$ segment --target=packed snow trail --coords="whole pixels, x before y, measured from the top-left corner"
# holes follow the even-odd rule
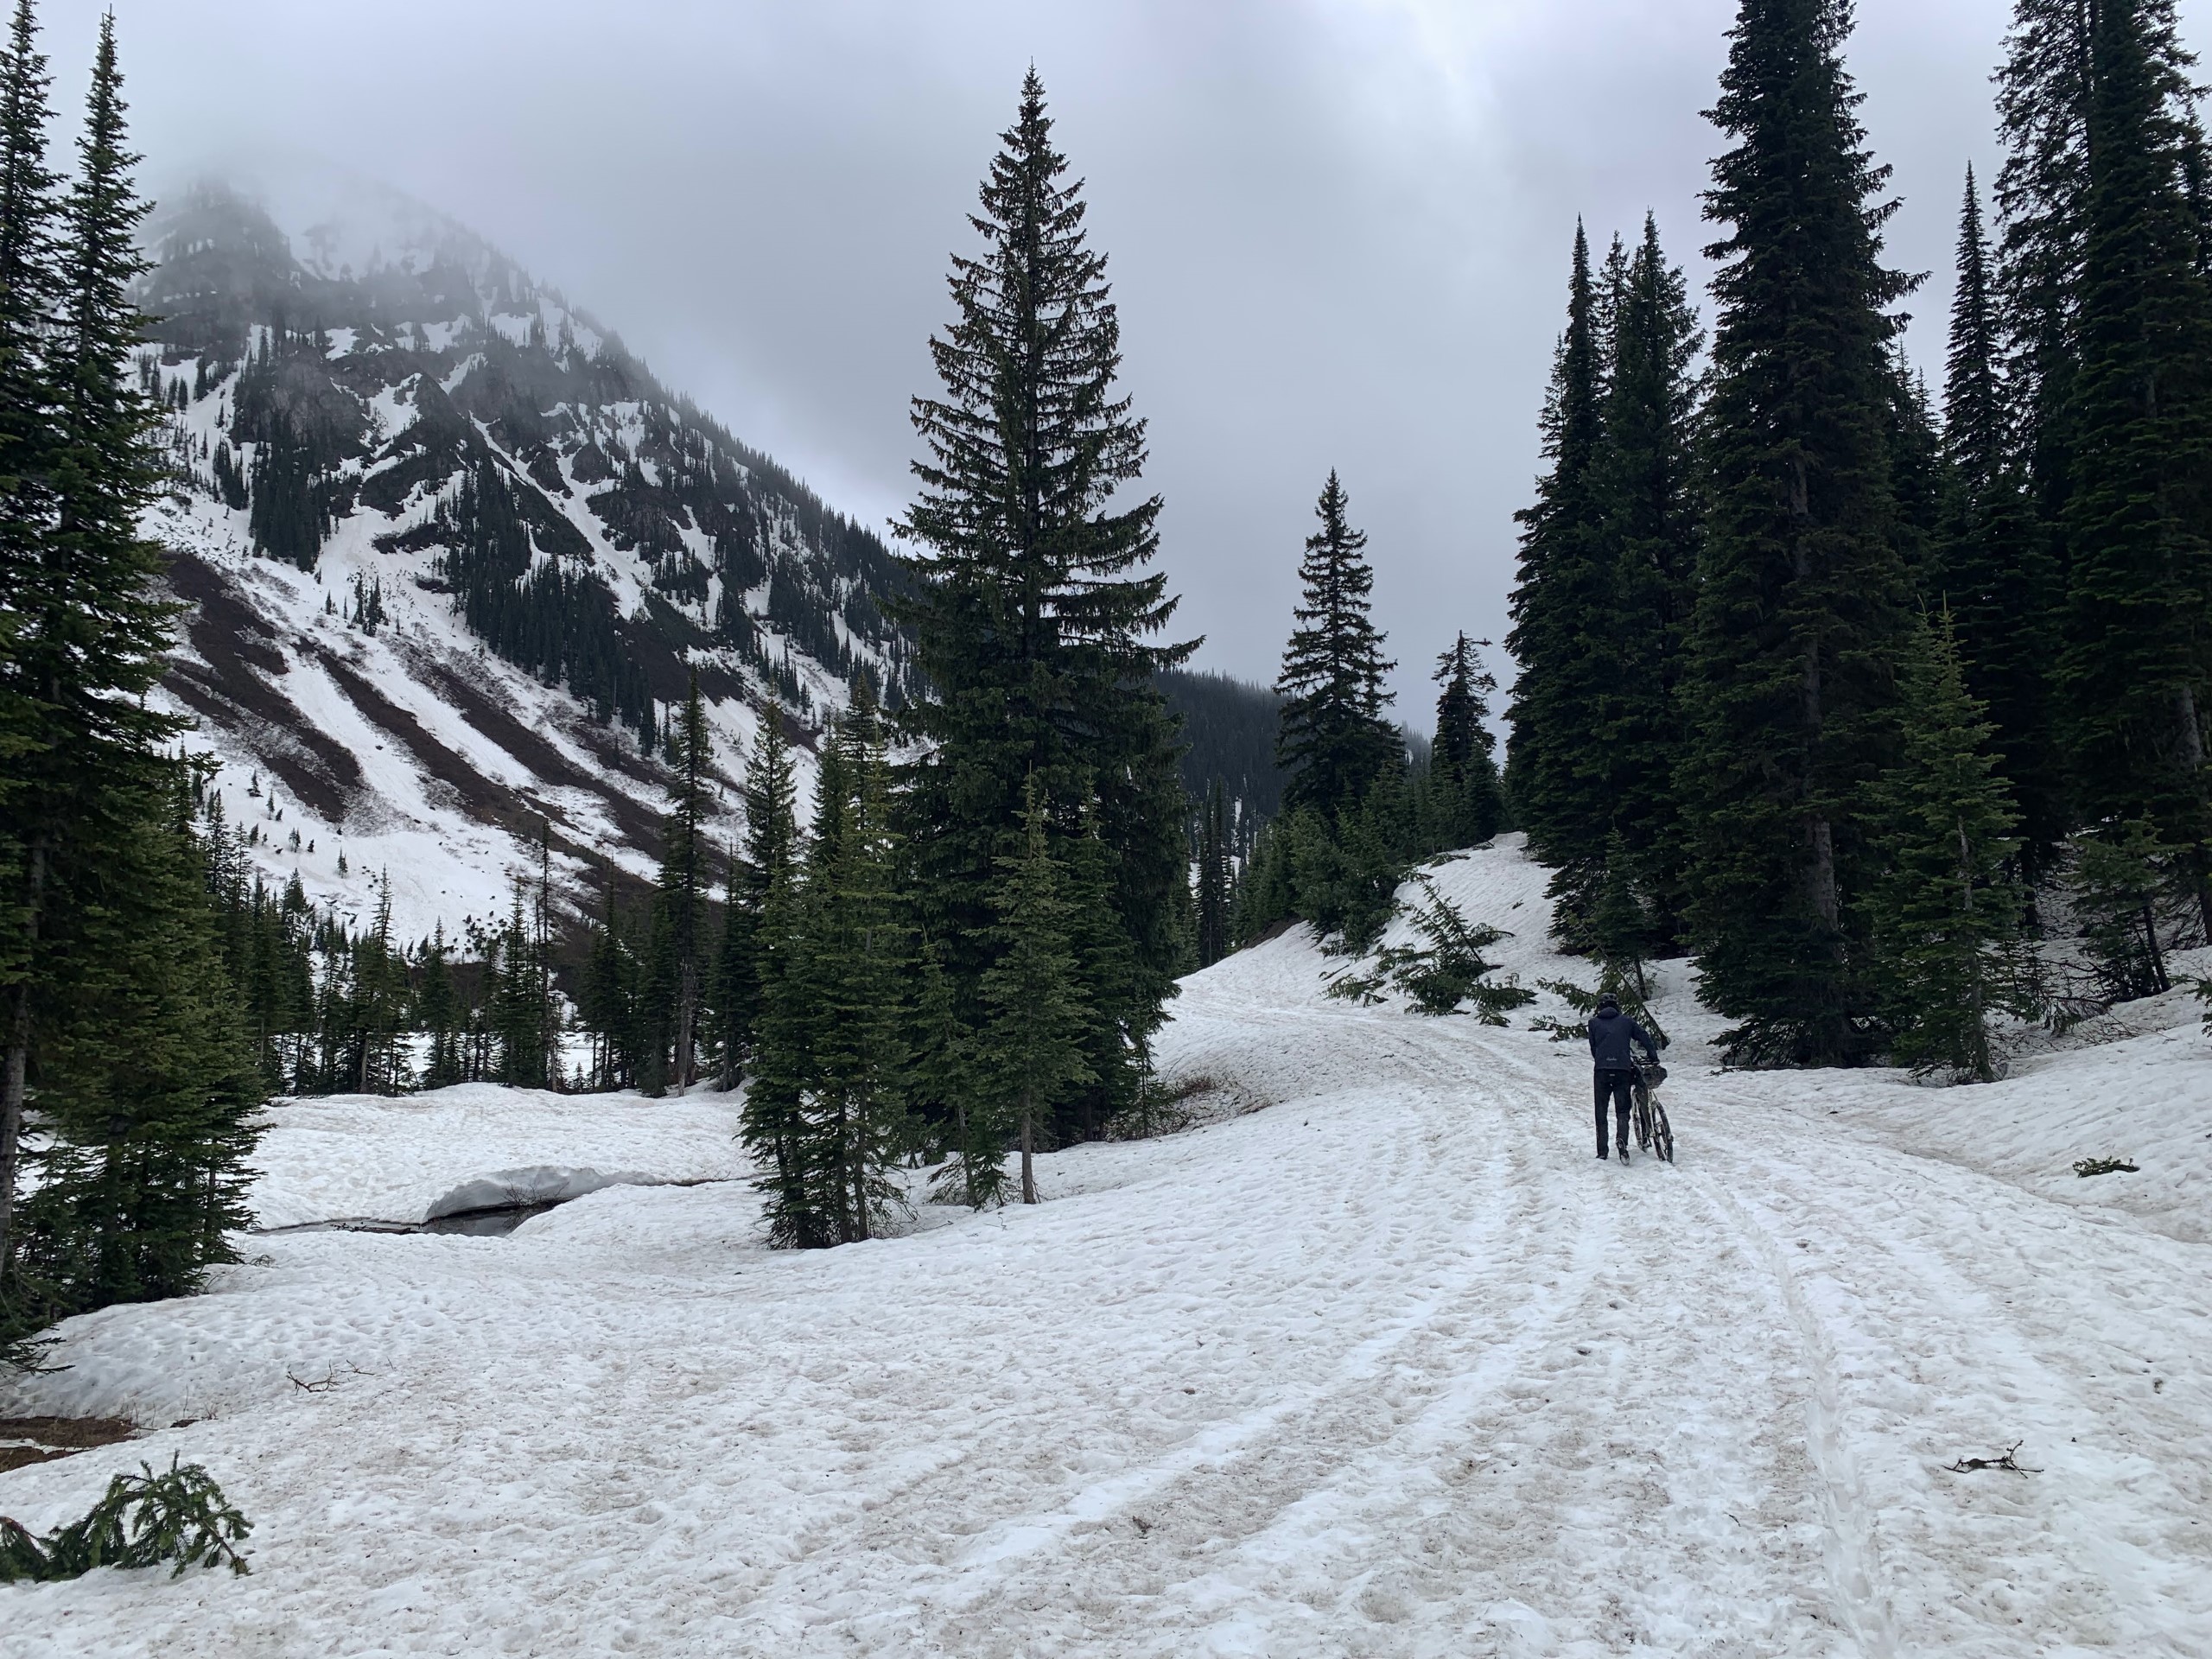
[[[606,1190],[497,1239],[291,1234],[204,1298],[92,1315],[7,1409],[128,1409],[144,1423],[207,1416],[129,1450],[203,1459],[256,1520],[252,1576],[116,1574],[0,1591],[12,1654],[1256,1655],[2201,1655],[2212,1650],[2212,1252],[2192,1234],[1890,1145],[1877,1122],[1895,1076],[1718,1076],[1690,1059],[1670,1086],[1681,1166],[1594,1161],[1586,1059],[1536,1035],[1324,1001],[1311,944],[1286,938],[1191,979],[1162,1044],[1163,1069],[1268,1107],[1163,1140],[1078,1148],[1046,1160],[1048,1201],[822,1254],[763,1252],[743,1185]],[[99,1452],[0,1476],[0,1510],[40,1527],[81,1511],[118,1459]],[[1503,849],[1463,868],[1461,889],[1501,911],[1541,878]],[[1942,1468],[2020,1440],[2029,1475]],[[1923,1099],[1998,1112],[2035,1079]],[[2105,1087],[2124,1090],[2141,1065],[2115,1048]],[[2063,1058],[2094,1089],[2095,1053]]]

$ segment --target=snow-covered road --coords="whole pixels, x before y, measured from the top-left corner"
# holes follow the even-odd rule
[[[743,1185],[609,1189],[531,1222],[508,1239],[290,1234],[200,1300],[94,1315],[56,1356],[76,1369],[20,1386],[0,1409],[124,1408],[160,1429],[133,1452],[203,1459],[257,1520],[251,1578],[97,1573],[74,1584],[0,1590],[0,1646],[27,1654],[1266,1655],[2205,1655],[2212,1647],[2212,1248],[2146,1184],[2201,1194],[2208,1154],[2166,1121],[2188,1109],[2212,1130],[2212,1044],[2146,1060],[2129,1045],[2053,1058],[2081,1090],[2128,1090],[2156,1065],[2201,1066],[2152,1127],[2195,1165],[2136,1178],[2135,1214],[1902,1146],[1898,1101],[2016,1121],[2043,1071],[1983,1090],[1911,1091],[1894,1075],[1726,1076],[1677,1066],[1678,1166],[1599,1165],[1591,1155],[1586,1064],[1536,1035],[1322,1001],[1312,945],[1286,938],[1192,979],[1161,1047],[1164,1070],[1271,1106],[1160,1141],[1075,1148],[1047,1161],[1048,1202],[815,1255],[761,1251]],[[118,1459],[99,1452],[0,1476],[0,1510],[41,1526],[82,1510]],[[1535,874],[1505,850],[1458,866],[1450,884],[1473,912],[1522,928],[1521,970],[1554,972],[1522,919]],[[1942,1469],[2020,1440],[2028,1475]]]

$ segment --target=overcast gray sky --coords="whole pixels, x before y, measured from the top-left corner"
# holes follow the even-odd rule
[[[972,244],[964,217],[1027,64],[1039,67],[1122,306],[1127,386],[1151,425],[1150,484],[1166,497],[1163,558],[1205,665],[1271,679],[1295,594],[1295,561],[1323,476],[1338,467],[1370,542],[1405,714],[1428,724],[1427,666],[1456,631],[1503,637],[1514,525],[1537,466],[1535,424],[1562,309],[1566,257],[1578,213],[1599,240],[1656,210],[1666,246],[1701,274],[1699,194],[1717,138],[1706,122],[1733,0],[1135,0],[1076,5],[999,0],[114,0],[137,138],[156,179],[209,157],[309,152],[378,176],[468,223],[614,328],[666,378],[812,481],[833,504],[880,525],[906,498],[910,396],[930,386],[926,337],[947,318],[946,256]],[[1895,262],[1935,274],[1914,304],[1913,355],[1937,378],[1961,169],[1992,170],[1990,85],[2009,0],[1864,0],[1851,54],[1873,145],[1905,203],[1890,231]],[[101,0],[46,0],[47,44],[73,101]]]

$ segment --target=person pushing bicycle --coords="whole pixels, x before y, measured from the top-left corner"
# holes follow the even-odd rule
[[[1640,1045],[1655,1065],[1659,1062],[1656,1039],[1640,1024],[1623,1013],[1617,996],[1610,992],[1602,995],[1586,1030],[1594,1066],[1596,1155],[1601,1160],[1607,1157],[1607,1104],[1610,1097],[1616,1108],[1616,1136],[1620,1162],[1629,1163],[1630,1119],[1637,1071],[1631,1045]]]

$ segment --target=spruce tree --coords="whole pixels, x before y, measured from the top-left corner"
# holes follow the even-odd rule
[[[1198,966],[1202,969],[1211,966],[1229,953],[1230,894],[1229,808],[1224,784],[1217,778],[1210,791],[1202,813],[1198,854],[1196,938]]]
[[[1487,696],[1496,690],[1495,680],[1484,668],[1477,645],[1460,632],[1453,646],[1440,654],[1433,677],[1441,687],[1436,710],[1436,729],[1428,772],[1429,820],[1424,838],[1430,850],[1442,851],[1488,841],[1497,834],[1503,815],[1493,734],[1489,728]]]
[[[2212,499],[2212,294],[2202,266],[2205,231],[2190,195],[2190,162],[2198,140],[2162,64],[2158,9],[2139,0],[2103,0],[2092,37],[2088,177],[2073,416],[2072,477],[2063,518],[2071,563],[2059,684],[2079,806],[2084,821],[2103,833],[2144,817],[2181,856],[2182,874],[2204,925],[2212,931],[2212,777],[2205,760],[2208,680],[2212,680],[2212,546],[2205,530]]]
[[[831,1223],[804,1155],[803,1120],[813,1008],[805,949],[809,899],[801,879],[787,756],[773,710],[763,722],[747,779],[748,857],[761,884],[753,960],[759,991],[749,1078],[741,1122],[741,1136],[760,1172],[754,1183],[765,1199],[770,1243],[779,1248],[820,1248],[834,1242]],[[833,745],[825,747],[817,776],[840,764]],[[824,800],[836,798],[829,785],[821,785]]]
[[[1020,1148],[1020,1194],[1024,1205],[1039,1202],[1033,1161],[1043,1134],[1052,1128],[1056,1107],[1093,1077],[1084,1048],[1091,1020],[1085,1008],[1070,934],[1077,918],[1061,893],[1062,880],[1047,841],[1043,797],[1033,781],[1027,786],[1023,828],[1014,850],[996,861],[1001,874],[991,893],[1003,952],[983,982],[984,1025],[982,1050],[1001,1141],[1011,1137]]]
[[[1383,635],[1370,620],[1373,572],[1364,555],[1366,536],[1349,524],[1347,495],[1332,469],[1316,504],[1320,527],[1306,539],[1300,570],[1302,594],[1274,689],[1281,699],[1277,760],[1289,774],[1284,793],[1286,810],[1307,809],[1329,819],[1356,807],[1382,773],[1401,764],[1403,742],[1383,714],[1391,699],[1383,677],[1395,664],[1382,657]]]
[[[811,1189],[810,1206],[827,1217],[827,1243],[849,1243],[874,1236],[899,1197],[890,1174],[901,1139],[906,1055],[903,1040],[912,1027],[905,1005],[909,940],[893,880],[898,849],[889,818],[889,771],[881,723],[865,679],[856,679],[849,709],[831,720],[805,868],[804,921],[796,977],[807,989],[802,1079],[797,1128],[799,1165]]]
[[[448,950],[441,920],[423,953],[420,983],[416,993],[415,1023],[429,1039],[421,1085],[427,1090],[441,1089],[463,1081],[460,1036],[461,1016],[448,960]]]
[[[759,725],[746,768],[741,798],[745,823],[742,849],[732,861],[726,893],[725,926],[717,969],[715,997],[723,1058],[723,1087],[733,1087],[754,1047],[763,995],[760,931],[767,893],[794,858],[795,776],[780,709],[766,702],[759,710]]]
[[[895,608],[913,632],[919,691],[906,719],[920,747],[904,798],[919,925],[944,951],[964,1021],[975,1020],[982,974],[997,957],[995,921],[985,899],[1003,838],[1022,823],[1024,779],[1033,776],[1060,812],[1046,833],[1056,842],[1079,836],[1078,804],[1092,799],[1112,869],[1108,912],[1129,950],[1128,1005],[1096,1016],[1133,1020],[1132,1064],[1141,1059],[1173,985],[1173,895],[1186,880],[1183,796],[1174,771],[1174,726],[1152,677],[1195,647],[1153,644],[1175,609],[1162,574],[1147,569],[1157,549],[1158,498],[1114,499],[1140,482],[1146,430],[1113,386],[1120,363],[1119,327],[1101,254],[1087,245],[1083,198],[1054,143],[1041,85],[1032,70],[970,220],[984,245],[978,257],[956,257],[950,284],[957,320],[931,343],[943,395],[915,400],[912,417],[929,454],[914,466],[920,487],[903,529],[926,553],[909,564],[914,587]],[[1125,1077],[1098,1080],[1101,1105],[1135,1090]]]
[[[2036,521],[2029,488],[2016,457],[2009,386],[2003,372],[1998,304],[1974,174],[1969,168],[1961,222],[1945,391],[1944,496],[1932,570],[1924,588],[1951,618],[1969,695],[1987,711],[2000,774],[2009,784],[2021,816],[2022,849],[2030,868],[2043,868],[2065,830],[2062,757],[2053,726],[2049,682],[2058,600],[2046,536]]]
[[[662,820],[662,858],[653,915],[652,1006],[656,1018],[664,1022],[657,1046],[666,1058],[666,1080],[680,1090],[696,1081],[701,1013],[709,969],[708,940],[712,849],[705,823],[713,808],[710,792],[711,742],[695,670],[684,701],[668,728],[673,754],[668,808]]]
[[[1597,474],[1603,430],[1605,323],[1600,289],[1592,280],[1586,234],[1578,221],[1571,263],[1567,328],[1559,343],[1541,423],[1544,456],[1550,464],[1532,505],[1516,513],[1521,541],[1507,643],[1519,670],[1507,716],[1510,729],[1504,783],[1535,856],[1560,868],[1555,912],[1566,938],[1577,931],[1580,901],[1574,898],[1603,843],[1606,805],[1591,769],[1590,739],[1611,667],[1592,647],[1612,604],[1600,539],[1604,508]]]
[[[1612,308],[1602,442],[1591,469],[1602,516],[1598,534],[1605,605],[1592,615],[1585,660],[1599,673],[1593,724],[1582,733],[1582,772],[1599,786],[1585,808],[1595,815],[1576,832],[1580,848],[1603,845],[1605,877],[1589,904],[1602,903],[1604,883],[1618,880],[1618,861],[1649,909],[1652,944],[1669,942],[1681,928],[1685,850],[1675,773],[1684,741],[1681,695],[1694,601],[1700,522],[1694,498],[1696,385],[1694,365],[1702,341],[1681,271],[1668,264],[1649,215]]]
[[[1876,869],[1860,798],[1895,752],[1894,658],[1910,618],[1889,484],[1891,306],[1908,285],[1879,263],[1884,170],[1867,157],[1853,89],[1839,58],[1849,19],[1842,0],[1744,0],[1713,119],[1733,143],[1718,161],[1706,211],[1728,234],[1708,251],[1719,263],[1713,386],[1707,419],[1710,513],[1702,546],[1688,686],[1685,805],[1692,814],[1693,919],[1707,1003],[1738,1021],[1726,1050],[1737,1063],[1825,1065],[1862,1058],[1876,1010],[1864,901]]]
[[[106,800],[112,815],[98,868],[77,872],[53,894],[55,947],[46,960],[35,1077],[44,1128],[35,1190],[22,1206],[13,1271],[0,1292],[0,1341],[23,1335],[54,1319],[112,1302],[182,1295],[198,1287],[208,1266],[236,1259],[227,1236],[247,1224],[245,1198],[264,1086],[244,1033],[234,989],[222,960],[204,848],[191,832],[191,788],[180,766],[164,766],[112,782]]]
[[[0,911],[0,990],[5,1003],[4,1061],[0,1063],[0,1279],[8,1272],[20,1128],[41,1020],[37,995],[67,938],[50,929],[48,910],[120,856],[115,844],[137,837],[163,774],[155,750],[181,727],[143,702],[160,673],[173,609],[156,591],[161,553],[137,529],[162,477],[154,440],[160,413],[125,371],[143,334],[129,288],[143,269],[136,236],[146,210],[132,186],[112,16],[103,18],[75,174],[52,215],[32,205],[44,174],[30,134],[43,116],[43,64],[31,50],[28,10],[19,5],[5,70],[6,165],[21,195],[0,238],[15,241],[23,287],[0,302],[49,310],[33,359],[19,337],[12,366],[31,403],[5,416],[44,435],[0,464],[25,467],[31,483],[9,498],[0,569],[0,797],[5,807],[0,861],[13,893]],[[49,221],[56,226],[50,285],[41,280]]]
[[[2026,894],[2014,873],[2016,813],[1991,749],[1996,731],[1968,690],[1950,619],[1917,623],[1903,664],[1904,726],[1897,760],[1874,791],[1887,868],[1872,895],[1875,930],[1894,1057],[1919,1072],[1942,1071],[1961,1080],[1989,1082],[1997,1075],[1987,1029],[1993,1014],[2033,1010],[2019,944]]]
[[[2088,231],[2092,106],[2100,79],[2094,30],[2104,8],[2088,0],[2015,0],[2013,21],[1996,80],[1999,136],[2006,155],[1995,188],[2003,227],[1998,284],[2015,436],[2038,520],[2048,537],[2055,576],[2063,582],[2071,561],[2066,543],[2066,505],[2076,473],[2074,452],[2080,345],[2079,318]],[[2191,59],[2179,46],[2172,0],[2140,0],[2129,10],[2164,102],[2176,106],[2188,100]]]

